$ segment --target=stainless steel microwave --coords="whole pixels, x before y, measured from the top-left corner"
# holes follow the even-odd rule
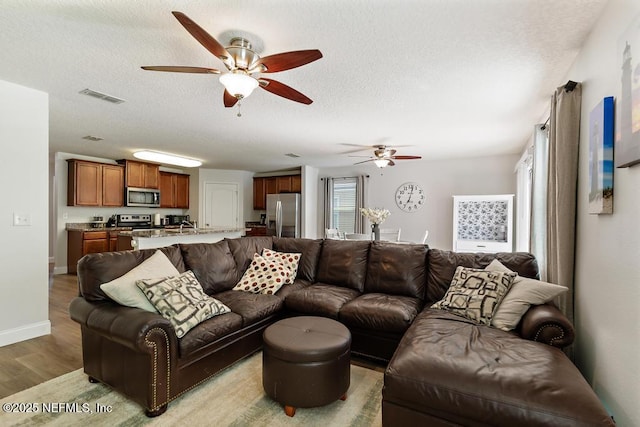
[[[160,191],[156,189],[137,188],[131,187],[126,188],[126,206],[141,207],[160,207]]]

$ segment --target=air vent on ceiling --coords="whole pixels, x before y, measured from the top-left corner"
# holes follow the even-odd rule
[[[296,154],[292,153],[288,153],[286,154],[285,155],[292,158],[299,158],[300,156]]]
[[[88,135],[81,138],[87,140],[92,141],[99,141],[103,140],[103,138],[91,135]]]
[[[81,90],[79,93],[83,94],[116,104],[119,104],[125,102],[125,100],[109,95],[95,91],[92,90],[87,88],[88,89]]]

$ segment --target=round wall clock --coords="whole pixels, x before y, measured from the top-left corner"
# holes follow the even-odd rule
[[[395,200],[397,205],[402,211],[409,212],[414,212],[421,208],[424,205],[426,198],[424,191],[417,183],[412,182],[408,182],[399,186],[395,194]]]

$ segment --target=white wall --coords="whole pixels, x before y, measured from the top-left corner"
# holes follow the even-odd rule
[[[0,181],[4,183],[2,187],[2,203],[0,207],[0,233],[2,240],[0,247],[0,268],[2,272],[0,280],[0,346],[51,333],[48,317],[48,201],[49,197],[48,184],[49,159],[48,154],[48,94],[0,80],[0,143],[3,149],[0,171]],[[31,226],[13,226],[14,213],[29,215]]]
[[[191,209],[193,198],[190,193],[190,210],[158,208],[130,207],[89,207],[67,206],[68,168],[67,160],[72,158],[99,162],[116,164],[116,160],[92,157],[77,154],[58,152],[55,156],[55,170],[50,178],[54,181],[54,195],[55,205],[51,205],[51,214],[54,218],[55,228],[50,231],[51,244],[54,249],[55,266],[54,274],[63,274],[67,272],[67,238],[66,223],[86,223],[91,221],[93,216],[103,216],[106,221],[113,214],[153,214],[158,213],[162,216],[173,214],[181,214],[198,211]],[[188,174],[193,174],[193,169],[181,169],[169,168],[162,166],[160,170]],[[189,185],[193,185],[192,181],[198,180],[192,176]]]
[[[301,237],[314,239],[324,237],[324,232],[319,232],[317,225],[319,214],[318,208],[319,178],[319,169],[309,166],[303,166],[301,169],[302,191],[302,214]]]
[[[568,75],[568,79],[583,82],[580,154],[579,167],[576,273],[575,283],[576,363],[615,418],[619,426],[640,426],[640,194],[640,165],[614,171],[614,213],[610,215],[588,215],[588,158],[589,140],[588,121],[590,111],[606,96],[619,96],[622,60],[618,52],[619,37],[640,13],[640,3],[636,0],[611,0],[602,17],[592,32]],[[635,57],[632,61],[637,65],[640,58]]]
[[[382,228],[401,228],[401,240],[420,242],[427,228],[430,233],[427,242],[431,248],[452,249],[453,205],[452,195],[499,194],[515,194],[516,186],[515,166],[520,155],[503,156],[432,161],[397,161],[396,166],[379,169],[371,164],[367,164],[348,167],[319,169],[319,177],[341,177],[368,174],[368,206],[390,209],[391,216],[383,223]],[[410,213],[402,212],[397,206],[394,198],[396,189],[405,182],[416,182],[424,188],[427,197],[425,205],[416,212]],[[318,235],[323,237],[322,215],[318,215]],[[323,209],[322,191],[318,191],[318,209]]]

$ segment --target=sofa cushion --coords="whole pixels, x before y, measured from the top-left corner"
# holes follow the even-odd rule
[[[317,283],[298,291],[290,293],[285,299],[285,306],[291,311],[303,314],[316,315],[338,319],[339,312],[343,305],[361,295],[357,290],[321,283]]]
[[[427,247],[423,245],[409,245],[384,242],[372,242],[369,254],[367,272],[364,290],[368,293],[382,293],[392,295],[402,295],[417,298],[424,300],[426,281],[426,261]]]
[[[279,252],[265,248],[262,252],[262,257],[267,260],[279,262],[283,266],[289,271],[289,275],[285,281],[285,284],[292,284],[296,277],[301,255],[300,253],[291,253]]]
[[[489,325],[498,306],[510,288],[517,274],[467,268],[459,266],[456,270],[449,289],[443,298],[431,307],[449,311],[481,324]]]
[[[470,268],[483,269],[494,259],[497,259],[508,268],[522,276],[537,279],[539,275],[538,265],[533,255],[529,253],[520,252],[508,253],[461,253],[436,249],[429,249],[427,256],[427,277],[426,304],[429,305],[441,299],[447,291],[452,280],[457,267],[462,266]]]
[[[507,426],[538,425],[542,426],[613,425],[595,394],[575,366],[560,349],[520,338],[513,333],[482,325],[441,310],[425,309],[417,317],[402,339],[385,372],[383,401],[431,415],[442,421],[442,425],[496,425]]]
[[[140,308],[147,311],[157,313],[156,309],[146,297],[136,284],[137,280],[143,279],[166,278],[164,277],[176,276],[180,274],[173,264],[169,260],[161,251],[157,250],[152,256],[125,274],[109,282],[102,284],[100,287],[108,296],[121,305],[131,307]]]
[[[254,323],[279,312],[283,306],[283,299],[277,296],[268,294],[255,294],[230,290],[215,294],[215,298],[222,302],[231,309],[231,311],[241,316],[243,320],[242,323],[243,327]]]
[[[318,239],[282,238],[277,238],[273,237],[273,249],[280,252],[293,253],[302,253],[296,278],[306,280],[311,282],[315,282],[320,254],[323,244],[323,240]]]
[[[255,253],[260,254],[264,248],[271,249],[273,244],[273,238],[269,236],[247,236],[233,239],[225,239],[234,258],[236,263],[236,267],[240,277],[244,273],[252,261]],[[239,276],[237,280],[241,279]]]
[[[514,280],[513,285],[498,307],[492,319],[491,324],[495,327],[508,331],[516,328],[522,317],[531,305],[538,305],[546,303],[550,301],[557,296],[569,290],[566,287],[520,276],[517,276]],[[498,260],[494,260],[484,269],[507,272],[512,272]]]
[[[215,243],[205,243],[183,244],[179,245],[182,253],[186,268],[192,270],[205,291],[209,295],[231,289],[235,286],[238,280],[238,271],[236,267],[236,263],[226,240]]]
[[[206,353],[214,350],[224,344],[225,338],[234,332],[238,331],[242,328],[243,318],[237,313],[230,312],[209,319],[202,322],[193,328],[182,337],[178,342],[180,358],[183,359],[188,357],[199,351]],[[218,343],[222,339],[222,344]]]
[[[150,249],[131,251],[108,252],[88,254],[81,258],[78,263],[78,284],[81,295],[88,301],[94,302],[111,300],[100,287],[103,283],[109,282],[122,276],[154,255],[158,249],[167,257],[180,273],[186,271],[183,261],[180,248],[176,245],[155,249]]]
[[[148,279],[138,280],[136,284],[161,315],[171,322],[179,339],[191,329],[206,319],[229,312],[229,308],[219,301],[204,293],[193,272],[188,271],[180,275],[162,279]]]
[[[237,291],[253,293],[274,294],[285,284],[286,280],[290,278],[291,272],[283,265],[277,261],[268,260],[256,253],[251,264],[249,266],[240,280],[232,290]]]
[[[370,293],[362,295],[347,303],[340,309],[339,316],[339,320],[350,327],[372,330],[373,331],[396,332],[402,333],[408,328],[422,308],[422,304],[420,299],[412,297],[374,293]]]
[[[355,289],[361,293],[364,289],[364,285],[367,269],[367,263],[370,244],[372,242],[366,241],[346,241],[329,239],[324,241],[320,258],[317,278],[318,282]]]
[[[278,296],[284,300],[288,295],[301,289],[303,289],[312,285],[312,283],[306,280],[300,279],[296,279],[293,284],[284,286],[277,292],[277,296]]]

